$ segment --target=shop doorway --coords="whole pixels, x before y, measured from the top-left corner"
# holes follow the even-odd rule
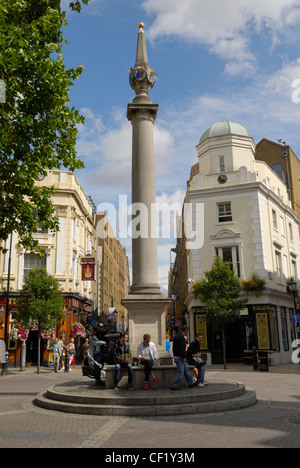
[[[226,327],[226,357],[227,363],[238,363],[243,362],[244,352],[246,349],[251,350],[255,343],[253,319],[248,316],[246,317],[240,317],[233,321],[228,323]],[[223,351],[222,328],[214,326],[212,329],[212,364],[223,364]]]
[[[32,331],[32,329],[29,333],[28,338],[26,344],[26,365],[33,365],[33,366],[37,365],[38,361],[38,331]],[[40,363],[41,367],[43,365],[44,353],[44,342],[41,338],[41,351],[40,355],[41,355]]]

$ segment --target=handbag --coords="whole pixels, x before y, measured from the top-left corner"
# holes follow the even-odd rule
[[[133,357],[129,354],[120,354],[122,355],[117,355],[115,356],[115,360],[116,364],[124,365],[124,364],[128,365],[133,363]]]
[[[201,367],[206,365],[206,361],[202,359],[202,358],[198,356],[194,356],[193,359],[193,360],[198,366],[202,366]]]

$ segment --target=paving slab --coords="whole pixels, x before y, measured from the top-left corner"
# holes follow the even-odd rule
[[[133,451],[142,447],[151,451],[195,451],[207,448],[300,448],[300,393],[299,366],[289,365],[271,368],[269,373],[254,372],[246,366],[233,366],[225,372],[220,365],[208,368],[207,379],[229,379],[244,383],[247,389],[257,391],[258,404],[249,408],[218,413],[180,415],[178,409],[168,416],[150,416],[137,418],[68,414],[45,410],[34,405],[33,401],[39,393],[47,390],[50,386],[63,384],[72,380],[88,381],[81,377],[80,368],[69,374],[54,374],[47,369],[37,376],[34,369],[24,373],[15,372],[4,378],[0,378],[0,448],[101,448],[105,454],[113,451],[117,454],[129,448]]]

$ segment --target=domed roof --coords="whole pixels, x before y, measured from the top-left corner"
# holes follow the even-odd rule
[[[231,134],[247,136],[249,136],[247,129],[241,124],[240,123],[232,122],[225,120],[222,122],[218,122],[214,124],[208,129],[205,131],[201,137],[200,142],[201,143],[208,138],[213,137],[221,136]]]

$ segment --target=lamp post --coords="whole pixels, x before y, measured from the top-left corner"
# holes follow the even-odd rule
[[[294,303],[294,308],[295,314],[297,317],[298,312],[297,311],[297,303],[296,299],[297,291],[297,282],[295,281],[294,280],[292,276],[290,283],[289,281],[287,284],[290,291],[293,295]]]
[[[296,300],[297,288],[297,282],[295,281],[294,280],[292,276],[290,283],[289,281],[288,284],[289,289],[293,295],[294,301],[294,305],[295,313],[297,313],[297,304]]]
[[[174,333],[176,329],[175,323],[176,319],[175,303],[177,298],[177,294],[173,293],[172,294],[173,311],[172,324],[172,337]]]
[[[9,303],[10,283],[11,266],[12,248],[12,244],[13,234],[11,234],[10,239],[9,257],[8,266],[8,273],[7,286],[6,305],[5,327],[4,338],[4,340],[6,344],[6,349],[8,349],[9,341],[8,334],[9,314]]]
[[[7,375],[8,366],[9,352],[8,354],[9,340],[8,332],[9,320],[9,303],[10,283],[11,265],[12,249],[12,245],[13,235],[11,232],[10,239],[9,255],[8,268],[7,290],[6,299],[6,305],[5,322],[4,339],[6,347],[6,352],[5,361],[6,361],[2,366],[2,375],[5,376]]]

